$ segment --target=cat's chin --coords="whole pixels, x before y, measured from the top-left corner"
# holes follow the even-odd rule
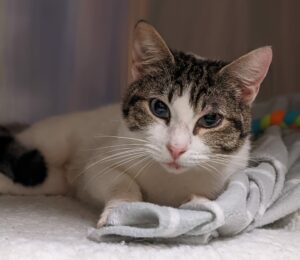
[[[189,169],[186,167],[184,167],[175,163],[161,163],[161,165],[167,172],[177,175],[177,174],[181,174],[187,171]]]

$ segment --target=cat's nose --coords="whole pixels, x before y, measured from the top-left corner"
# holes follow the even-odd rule
[[[187,146],[185,145],[179,145],[167,144],[166,146],[171,155],[174,160],[175,160],[181,155],[186,152],[187,148]]]

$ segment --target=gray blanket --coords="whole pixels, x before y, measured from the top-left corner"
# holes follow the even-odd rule
[[[295,211],[300,208],[300,134],[289,130],[283,131],[275,126],[269,128],[255,144],[255,148],[252,153],[255,163],[241,172],[234,173],[231,178],[225,191],[214,201],[204,200],[196,203],[192,201],[183,205],[179,209],[151,204],[142,202],[125,204],[115,209],[108,220],[112,224],[98,230],[94,229],[89,230],[89,238],[95,241],[124,241],[139,240],[156,241],[168,243],[206,243],[213,238],[230,236],[269,224]]]

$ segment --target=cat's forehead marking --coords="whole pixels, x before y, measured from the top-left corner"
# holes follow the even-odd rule
[[[190,96],[189,91],[185,91],[182,96],[177,96],[174,100],[172,105],[172,109],[174,113],[174,119],[181,122],[188,123],[192,121],[195,115],[195,112],[190,103]]]

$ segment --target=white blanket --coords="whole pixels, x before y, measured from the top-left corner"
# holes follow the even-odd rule
[[[296,214],[288,221],[281,222],[281,226],[270,229],[259,229],[228,239],[214,241],[208,245],[191,246],[185,245],[168,246],[164,245],[140,244],[130,244],[120,243],[114,244],[96,243],[86,239],[87,229],[95,225],[98,215],[79,203],[69,198],[59,197],[22,197],[0,196],[0,259],[52,259],[136,259],[226,259],[231,260],[256,259],[300,259],[300,214]]]

